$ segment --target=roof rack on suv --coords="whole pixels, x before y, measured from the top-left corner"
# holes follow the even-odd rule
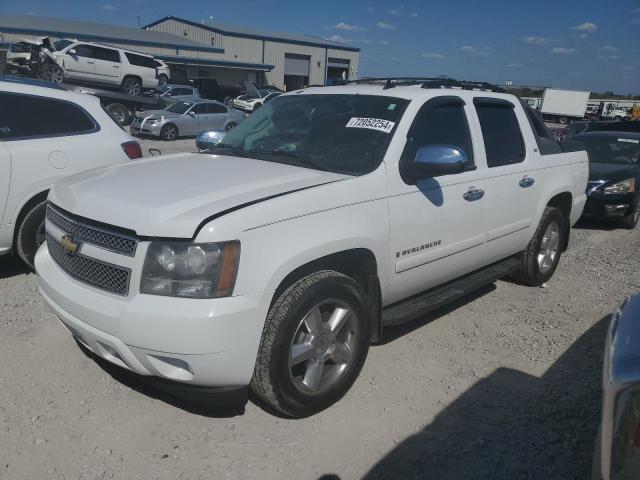
[[[452,79],[450,78],[424,77],[376,77],[372,78],[366,78],[355,80],[346,80],[343,84],[383,84],[384,89],[393,88],[397,86],[402,86],[421,85],[421,87],[426,89],[437,88],[455,88],[469,90],[478,90],[496,92],[504,92],[504,90],[497,86],[487,82],[478,82]]]

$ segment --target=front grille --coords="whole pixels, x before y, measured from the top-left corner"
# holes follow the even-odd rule
[[[131,271],[129,269],[104,262],[77,254],[73,255],[68,254],[54,237],[47,233],[47,244],[50,255],[59,266],[71,276],[80,281],[109,292],[119,295],[126,296],[128,293]]]
[[[69,218],[49,204],[47,206],[46,216],[49,221],[60,229],[78,239],[118,253],[129,256],[134,256],[137,245],[137,239],[118,233],[111,232],[97,227],[88,225]]]

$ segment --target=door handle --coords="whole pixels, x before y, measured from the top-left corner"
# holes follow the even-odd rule
[[[114,65],[111,67],[116,68],[120,68],[119,65]]]
[[[94,64],[94,62],[90,61],[85,62],[88,64]]]
[[[532,177],[524,176],[519,182],[519,186],[523,188],[527,188],[531,186],[535,183],[535,179],[531,178]]]
[[[480,199],[484,196],[484,190],[475,188],[476,187],[470,187],[468,191],[464,193],[463,198],[467,201],[476,201]]]

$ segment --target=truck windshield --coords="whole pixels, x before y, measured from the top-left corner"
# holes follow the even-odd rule
[[[640,164],[640,138],[627,138],[616,136],[611,137],[603,137],[581,138],[579,140],[584,143],[585,148],[588,152],[590,161],[596,163],[623,164]]]
[[[408,103],[407,100],[383,96],[353,95],[312,95],[297,94],[279,97],[268,103],[228,133],[222,142],[207,152],[224,153],[326,171],[351,175],[363,175],[376,169],[382,160],[391,139]]]
[[[182,114],[186,113],[193,104],[192,102],[176,102],[172,104],[171,104],[166,110],[173,113]]]

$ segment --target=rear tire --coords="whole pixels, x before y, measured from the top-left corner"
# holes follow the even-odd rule
[[[229,123],[225,125],[225,131],[229,131],[236,127],[238,125],[234,122],[229,122]]]
[[[539,286],[548,281],[553,275],[559,262],[562,248],[566,243],[566,220],[557,208],[547,206],[544,211],[538,227],[522,256],[522,265],[520,270],[512,275],[515,280],[528,286]]]
[[[640,207],[633,207],[633,210],[622,218],[620,223],[623,228],[631,230],[636,227],[640,219]]]
[[[130,124],[132,120],[132,116],[130,115],[129,111],[125,105],[117,103],[107,105],[106,109],[114,118],[120,126],[126,126]]]
[[[560,117],[559,119],[559,123],[563,125],[566,125],[568,123],[568,119],[565,117]]]
[[[370,315],[365,296],[359,284],[351,278],[335,271],[323,270],[309,275],[297,281],[282,293],[272,305],[266,318],[251,384],[251,388],[255,395],[271,408],[286,416],[297,418],[309,416],[327,408],[340,399],[351,387],[360,373],[368,352],[369,345]]]
[[[33,206],[22,219],[18,228],[16,239],[16,249],[19,256],[31,269],[34,269],[34,260],[37,250],[45,240],[44,226],[46,209],[46,200]]]
[[[134,96],[138,96],[142,95],[142,84],[140,80],[134,77],[127,77],[123,82],[121,88],[123,92]]]
[[[167,84],[169,80],[166,74],[160,74],[158,77],[158,81],[159,85],[163,85]]]
[[[59,84],[64,82],[64,73],[62,69],[57,65],[50,64],[45,67],[45,74],[46,80]]]
[[[173,141],[177,139],[178,137],[178,130],[176,126],[172,124],[167,124],[162,127],[160,134],[161,138],[166,141]]]
[[[261,103],[260,103],[256,103],[258,104],[255,104],[252,111],[254,112],[263,106],[262,105]]]

